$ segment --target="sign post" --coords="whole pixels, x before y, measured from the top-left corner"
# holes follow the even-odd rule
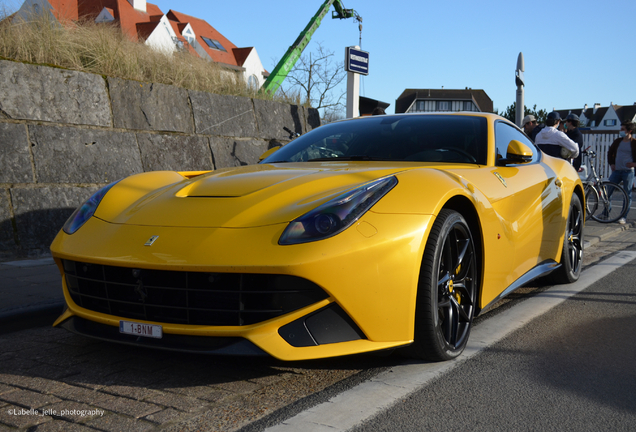
[[[352,118],[359,115],[359,91],[360,75],[368,75],[369,61],[369,53],[365,51],[361,51],[359,46],[352,47],[346,47],[345,69],[347,72],[347,97],[346,118]]]

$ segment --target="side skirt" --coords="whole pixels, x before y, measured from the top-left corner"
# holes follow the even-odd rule
[[[514,282],[498,296],[487,305],[479,311],[478,316],[487,311],[502,299],[531,281],[535,279],[546,275],[559,268],[562,265],[552,260],[548,260],[543,262],[530,270]]]

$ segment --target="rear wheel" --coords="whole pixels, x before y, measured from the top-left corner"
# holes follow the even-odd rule
[[[407,355],[421,359],[436,361],[453,359],[461,354],[467,343],[474,315],[478,282],[477,275],[475,247],[469,226],[462,215],[453,210],[442,210],[435,221],[428,239],[421,268],[417,298],[415,322],[415,336],[413,344],[406,349]]]
[[[598,209],[590,216],[595,220],[600,222],[609,223],[616,222],[628,212],[629,200],[627,194],[623,188],[615,183],[607,182],[602,182],[597,185],[598,197]]]
[[[578,280],[581,271],[583,252],[583,230],[584,226],[582,205],[578,197],[575,193],[571,199],[568,217],[566,224],[565,235],[561,260],[561,266],[550,275],[553,282],[558,283],[571,283]]]

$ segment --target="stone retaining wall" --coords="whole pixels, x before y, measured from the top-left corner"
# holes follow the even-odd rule
[[[208,170],[256,163],[259,156],[274,144],[289,141],[284,126],[302,134],[320,125],[317,110],[267,101],[193,91],[161,84],[144,83],[61,69],[0,60],[0,259],[5,260],[47,254],[50,243],[73,209],[100,187],[120,178],[136,173],[158,170]]]

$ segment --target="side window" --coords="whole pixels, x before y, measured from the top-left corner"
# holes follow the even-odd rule
[[[526,135],[512,126],[502,121],[495,121],[495,142],[496,154],[495,161],[506,157],[508,145],[511,140],[516,140],[528,146],[533,152],[533,158],[531,164],[539,161],[539,150]]]

